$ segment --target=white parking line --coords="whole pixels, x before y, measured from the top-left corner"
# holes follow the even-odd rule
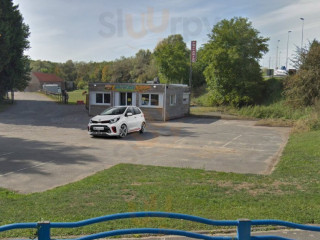
[[[14,173],[23,171],[27,169],[38,168],[36,167],[42,166],[48,163],[53,162],[53,161],[54,160],[43,163],[35,165],[31,167],[28,167],[20,169],[10,172],[3,174],[1,175],[0,173],[0,177],[1,177],[13,174]]]
[[[240,133],[240,135],[234,138],[230,141],[223,145],[222,147],[225,147],[231,143],[235,140],[241,137],[242,136]]]
[[[10,153],[1,154],[0,157],[12,154],[15,152],[8,152]]]
[[[175,141],[175,143],[177,143],[185,139],[185,137],[184,137],[182,138],[181,138]]]

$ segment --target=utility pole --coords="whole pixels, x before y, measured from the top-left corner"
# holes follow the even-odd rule
[[[302,52],[303,45],[303,41],[304,27],[304,18],[300,18],[300,19],[302,22],[302,33],[301,46],[301,50]]]
[[[269,68],[270,70],[271,60],[271,55],[269,58]]]

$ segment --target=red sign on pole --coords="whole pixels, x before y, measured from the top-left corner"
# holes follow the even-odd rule
[[[191,41],[191,62],[196,62],[197,58],[196,47],[196,41]]]

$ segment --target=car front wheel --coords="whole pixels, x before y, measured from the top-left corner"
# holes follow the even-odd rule
[[[140,132],[141,134],[145,132],[146,128],[146,123],[143,122],[141,126]]]
[[[123,138],[127,135],[128,131],[127,127],[124,123],[123,125],[121,125],[119,132],[119,137],[122,138]]]

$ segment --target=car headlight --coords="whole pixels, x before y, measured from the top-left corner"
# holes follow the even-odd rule
[[[120,117],[116,117],[118,118],[111,119],[110,122],[112,124],[117,122],[118,120],[119,122]]]
[[[92,123],[92,119],[90,119],[89,121],[90,125]]]

